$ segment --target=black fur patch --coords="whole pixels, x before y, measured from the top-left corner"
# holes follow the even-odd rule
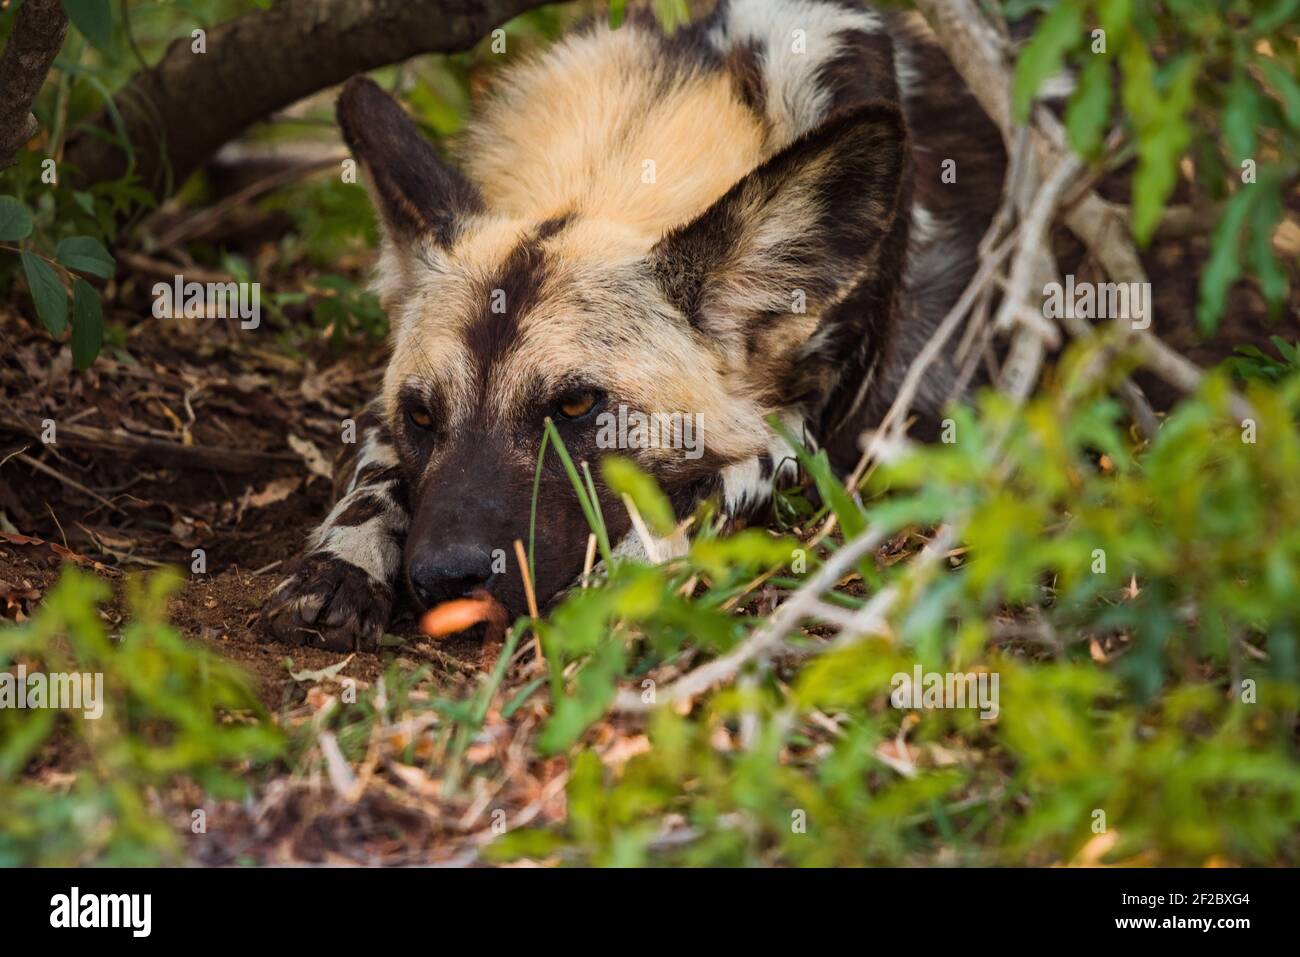
[[[840,53],[820,67],[815,81],[818,88],[829,91],[831,99],[830,113],[837,113],[860,107],[874,100],[898,101],[891,40],[887,34],[852,30],[839,34],[841,41]]]
[[[726,68],[731,78],[737,97],[747,106],[766,128],[769,124],[767,113],[767,92],[763,74],[763,46],[757,39],[745,44],[737,44],[726,56]]]
[[[337,103],[337,116],[345,140],[356,158],[365,165],[373,179],[386,225],[395,238],[406,239],[428,233],[445,248],[454,241],[458,219],[484,209],[478,189],[452,167],[444,163],[396,101],[366,77],[354,77],[345,85]]]
[[[479,315],[468,330],[467,344],[478,366],[480,382],[486,382],[488,370],[508,354],[515,342],[520,322],[525,314],[534,306],[546,276],[548,267],[542,244],[545,239],[556,234],[568,224],[570,217],[559,217],[544,222],[530,235],[521,240],[506,258],[497,275],[482,291],[483,302]],[[493,312],[496,303],[501,303],[501,311]]]
[[[908,143],[901,113],[888,102],[877,102],[831,119],[758,167],[694,221],[669,233],[651,250],[652,268],[668,299],[695,325],[701,325],[700,308],[710,276],[731,258],[745,223],[741,215],[762,216],[765,206],[789,183],[820,162],[813,191],[820,201],[818,209],[808,208],[808,221],[779,252],[772,252],[799,273],[811,309],[819,308],[816,299],[837,292],[847,275],[866,263],[865,258],[891,228],[898,211]],[[756,270],[753,279],[759,282],[775,262],[756,262],[727,267]]]
[[[388,466],[376,463],[371,463],[360,470],[357,476],[357,487],[372,487],[400,481],[402,476],[399,466]]]
[[[262,613],[265,637],[288,643],[315,645],[333,651],[374,650],[389,620],[392,603],[392,589],[371,579],[361,568],[325,553],[314,553],[304,558],[296,572],[273,593]]]
[[[355,527],[363,524],[393,508],[393,504],[384,497],[374,494],[359,494],[331,524],[335,527]]]

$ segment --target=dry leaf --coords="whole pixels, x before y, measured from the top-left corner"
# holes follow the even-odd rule
[[[312,475],[323,477],[328,480],[332,478],[332,469],[318,448],[310,441],[290,433],[287,439],[289,445],[303,460]]]
[[[281,501],[285,499],[298,489],[302,482],[301,477],[285,477],[270,481],[263,488],[247,497],[247,505],[256,508],[262,508]]]

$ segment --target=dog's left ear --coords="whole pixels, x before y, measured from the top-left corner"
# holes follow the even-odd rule
[[[907,141],[904,119],[896,106],[881,102],[833,118],[795,142],[751,172],[695,220],[665,235],[651,251],[651,266],[669,300],[697,327],[723,338],[743,343],[755,322],[784,313],[803,312],[816,316],[867,275],[899,214]]]
[[[337,116],[345,141],[369,177],[373,197],[389,237],[399,248],[425,238],[445,248],[452,244],[459,221],[482,210],[483,205],[478,189],[457,170],[443,161],[398,103],[367,77],[354,77],[345,84],[337,104]]]

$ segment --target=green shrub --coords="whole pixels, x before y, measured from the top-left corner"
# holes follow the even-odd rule
[[[700,538],[687,559],[660,568],[622,563],[604,584],[572,595],[541,627],[553,673],[554,714],[542,740],[573,757],[565,827],[503,836],[490,851],[495,857],[554,854],[561,860],[599,864],[1021,864],[1103,859],[1158,864],[1274,864],[1297,861],[1300,789],[1294,729],[1300,691],[1295,648],[1300,624],[1300,378],[1249,386],[1250,420],[1236,418],[1225,378],[1217,374],[1170,415],[1149,447],[1139,447],[1122,426],[1119,406],[1073,373],[1088,366],[1094,344],[1079,348],[1062,365],[1060,381],[1021,410],[997,394],[954,412],[955,442],[914,449],[873,474],[864,508],[841,487],[833,502],[850,502],[864,527],[893,531],[958,519],[964,551],[946,572],[913,581],[885,631],[810,658],[809,642],[791,641],[794,657],[775,670],[699,699],[688,717],[661,706],[648,726],[651,748],[616,768],[606,768],[582,731],[606,712],[617,680],[639,686],[647,669],[692,649],[719,653],[745,638],[762,619],[724,613],[720,604],[758,571],[790,565],[794,543],[749,530],[743,539]],[[988,671],[1000,676],[1000,713],[989,721],[968,710],[890,708],[891,679],[919,664],[932,673]],[[882,585],[907,580],[909,561],[879,570]],[[699,576],[706,589],[691,600],[679,594],[688,577]],[[667,837],[669,814],[682,823]]]
[[[127,582],[126,593],[131,620],[116,634],[109,634],[98,608],[110,591],[105,583],[68,567],[32,621],[0,630],[0,669],[23,663],[28,671],[102,673],[104,713],[96,720],[74,711],[0,709],[0,865],[155,864],[179,859],[181,827],[189,829],[190,817],[171,821],[161,808],[168,789],[190,780],[214,797],[237,797],[247,792],[250,783],[239,775],[253,763],[271,760],[280,752],[281,740],[239,668],[186,640],[166,622],[166,598],[180,586],[180,575],[170,570]],[[45,746],[58,750],[76,770],[68,787],[41,786],[21,776],[33,759]]]

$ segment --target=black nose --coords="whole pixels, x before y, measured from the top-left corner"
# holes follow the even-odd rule
[[[488,550],[480,545],[459,543],[445,543],[422,547],[410,561],[407,572],[412,590],[417,600],[426,608],[441,602],[463,597],[476,588],[487,584],[493,576],[492,559]]]

